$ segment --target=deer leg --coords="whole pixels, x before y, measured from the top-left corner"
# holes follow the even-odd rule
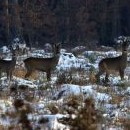
[[[107,83],[109,81],[108,76],[109,78],[109,74],[107,72],[105,78],[105,83]]]
[[[121,79],[122,80],[124,80],[124,71],[125,70],[121,69],[119,71]]]
[[[1,73],[2,73],[0,69],[0,79],[1,77]]]
[[[49,70],[45,73],[47,73],[47,81],[50,81],[51,79],[51,70]]]
[[[9,74],[10,76],[9,71],[5,72],[7,73],[7,78],[9,81]]]
[[[12,80],[12,72],[13,71],[9,72],[9,79]]]
[[[10,80],[11,82],[10,71],[5,72],[7,73],[7,79],[9,82],[8,86],[10,87],[11,84],[9,83],[11,83]]]
[[[9,82],[8,86],[10,87],[11,83],[12,75],[12,71],[7,71],[7,78]]]
[[[96,74],[96,78],[97,82],[100,82],[100,75],[104,74],[102,73],[104,72],[100,71]]]

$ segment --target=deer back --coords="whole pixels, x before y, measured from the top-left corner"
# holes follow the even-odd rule
[[[122,55],[121,55],[117,57],[108,58],[102,59],[99,63],[99,70],[104,71],[109,71],[107,70],[111,71],[116,70],[125,69],[127,65],[127,55],[128,43],[127,42],[123,42],[122,47]]]
[[[47,58],[41,58],[31,57],[24,60],[25,66],[27,69],[33,70],[37,70],[46,71],[54,68],[58,63],[60,54],[59,55],[60,51],[60,45],[58,44],[54,44],[53,47],[53,57]]]

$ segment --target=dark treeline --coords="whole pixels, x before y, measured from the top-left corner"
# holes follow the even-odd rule
[[[118,36],[123,35],[127,36],[130,35],[130,0],[0,0],[0,44],[3,45],[9,44],[13,38],[18,37],[26,41],[27,45],[39,46],[43,46],[45,43],[60,42],[67,46],[71,46],[79,44],[87,45],[89,43],[97,43],[107,45],[113,45],[113,39]]]

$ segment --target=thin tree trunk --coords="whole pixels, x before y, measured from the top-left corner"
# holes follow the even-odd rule
[[[21,28],[22,30],[21,24],[20,13],[19,12],[20,8],[18,2],[18,0],[12,0],[11,4],[11,8],[12,22],[13,27],[12,28],[12,34],[13,32],[12,38],[17,37],[22,37],[22,32]]]
[[[5,3],[5,7],[6,21],[6,33],[7,45],[9,44],[10,40],[9,41],[10,37],[10,23],[9,10],[9,4],[8,0],[6,0]]]

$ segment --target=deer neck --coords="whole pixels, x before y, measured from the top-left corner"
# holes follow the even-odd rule
[[[58,54],[56,54],[52,57],[56,60],[59,60],[60,54],[59,52]]]
[[[59,59],[60,55],[60,53],[58,53],[53,56],[53,60],[55,64],[58,64]]]
[[[125,61],[127,61],[127,51],[123,51],[122,54],[122,59]]]
[[[13,55],[12,60],[14,63],[15,65],[16,63],[16,56],[14,56]]]

